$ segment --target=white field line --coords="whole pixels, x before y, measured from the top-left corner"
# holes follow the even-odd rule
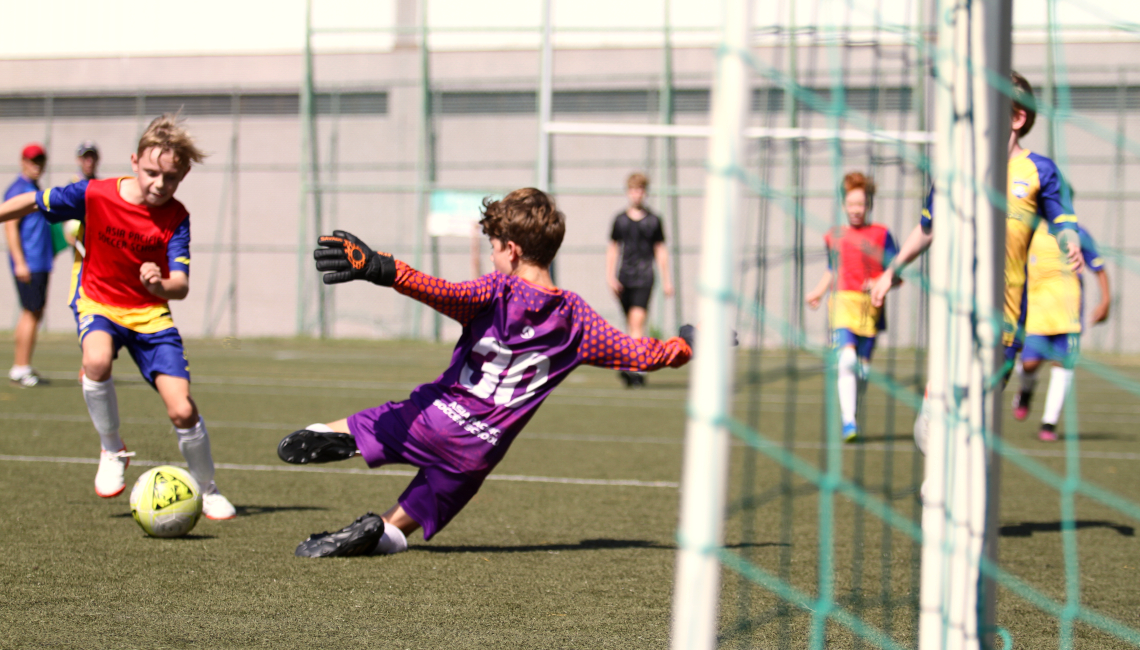
[[[535,432],[524,432],[519,439],[544,440],[574,442],[683,445],[683,438],[562,434]],[[86,415],[19,413],[0,413],[0,421],[47,421],[81,423],[90,422]],[[225,428],[281,431],[285,433],[290,432],[297,424],[211,420],[207,422],[209,428]],[[876,451],[917,452],[909,437],[900,437],[894,444],[868,443],[853,445],[844,443],[835,445],[848,452],[859,450]],[[1080,452],[1080,459],[1140,460],[1140,453],[1126,452],[1106,452],[1088,450]],[[1050,458],[1064,458],[1067,452],[1059,449],[1034,449],[1016,448],[1027,456]],[[122,418],[122,423],[170,427],[169,420],[158,418]],[[818,442],[795,442],[793,449],[818,450],[829,446]],[[237,469],[264,468],[285,471],[308,471],[310,468],[296,468],[268,466],[235,466],[230,467]],[[336,470],[340,473],[382,474],[388,470]],[[747,444],[734,439],[733,446],[742,447]],[[505,480],[529,480],[525,477],[513,477]],[[78,459],[64,462],[98,462]],[[552,479],[541,478],[542,481],[559,482]],[[598,483],[608,485],[616,485],[624,483]],[[392,475],[406,475],[401,472]]]
[[[276,465],[261,465],[216,463],[215,467],[219,469],[243,471],[294,472],[329,474],[391,476],[412,477],[418,472],[411,470],[371,469]],[[486,480],[497,481],[602,486],[618,486],[678,489],[680,483],[668,481],[643,481],[627,479],[592,479],[515,475],[500,475],[492,474]],[[9,455],[0,455],[0,461],[19,462],[65,463],[97,465],[99,458],[49,457]],[[171,465],[186,467],[186,462],[167,462],[132,459],[131,464],[143,466],[154,466]]]

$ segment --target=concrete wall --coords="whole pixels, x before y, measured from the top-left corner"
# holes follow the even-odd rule
[[[306,259],[312,233],[299,234],[301,123],[296,115],[190,116],[189,125],[211,157],[185,180],[178,193],[193,215],[193,263],[191,297],[172,308],[185,335],[284,336],[296,334],[299,286],[306,297],[305,331],[314,331],[316,275]],[[327,230],[339,226],[411,262],[416,240],[416,169],[420,104],[418,52],[401,49],[379,54],[326,54],[316,57],[317,90],[379,89],[388,92],[387,114],[324,116],[319,121],[319,148],[323,183],[353,190],[324,194]],[[0,61],[3,95],[297,91],[303,72],[299,56],[218,56],[114,59]],[[553,187],[568,218],[568,234],[558,261],[558,283],[580,294],[607,318],[620,322],[620,309],[604,283],[604,251],[612,217],[623,205],[623,179],[632,170],[649,170],[657,190],[658,141],[644,138],[555,136]],[[916,222],[923,182],[913,165],[902,162],[892,147],[847,144],[838,160],[827,142],[804,145],[805,281],[809,288],[823,271],[822,234],[840,216],[834,196],[837,181],[848,169],[871,169],[881,187],[873,218],[890,226],[901,241]],[[1126,152],[1124,167],[1114,164],[1113,132],[1139,133],[1140,110],[1092,111],[1080,115],[1087,124],[1063,129],[1064,169],[1078,190],[1077,208],[1082,220],[1102,242],[1131,253],[1140,252],[1140,234],[1127,218],[1138,197],[1126,194],[1140,169],[1133,149]],[[496,192],[534,184],[538,121],[533,113],[445,114],[436,117],[438,187]],[[129,173],[128,158],[139,132],[151,115],[110,117],[0,118],[0,172],[14,177],[19,149],[30,140],[47,142],[50,157],[49,184],[63,184],[74,172],[72,153],[80,140],[97,139],[103,152],[103,176]],[[795,286],[792,221],[779,203],[749,199],[739,238],[742,294],[758,296],[758,259],[766,260],[764,302],[775,320],[789,318],[801,300]],[[663,65],[659,50],[560,50],[555,57],[555,90],[657,89]],[[534,91],[539,61],[534,51],[435,53],[430,60],[435,91]],[[832,83],[831,65],[838,60],[850,87],[910,87],[922,65],[911,49],[851,47],[840,52],[800,48],[800,81],[823,88]],[[397,337],[413,332],[414,305],[391,292],[354,284],[331,291],[333,334],[348,337]],[[693,315],[705,142],[691,139],[678,141],[680,230],[666,235],[682,241],[683,312]],[[1136,43],[1067,45],[1067,80],[1074,85],[1114,85],[1139,52]],[[1140,303],[1129,296],[1135,273],[1113,279],[1125,298],[1110,324],[1085,340],[1088,348],[1139,350]],[[789,144],[751,144],[749,168],[778,191],[791,188]],[[674,61],[678,88],[709,88],[715,57],[710,49],[678,49]],[[903,288],[890,306],[891,342],[912,345],[917,338],[918,291],[910,286]],[[470,242],[460,238],[440,239],[440,275],[455,280],[471,277]],[[71,330],[73,323],[64,301],[67,265],[61,256],[52,284],[47,326],[51,331]],[[1015,63],[1036,83],[1042,83],[1043,47],[1030,44],[1015,48]],[[560,120],[657,122],[656,113],[558,113]],[[910,111],[879,111],[870,117],[886,129],[917,129],[920,116]],[[10,278],[0,282],[0,328],[14,324],[16,300]],[[826,341],[823,311],[807,313],[806,327],[812,342]],[[776,70],[788,67],[786,51],[761,48],[757,58]],[[668,331],[675,327],[672,304],[659,301],[652,312]],[[755,111],[753,125],[784,126],[783,115]],[[1045,151],[1044,119],[1024,144]],[[826,127],[826,118],[805,111],[800,126]],[[707,113],[679,113],[678,122],[704,124]],[[431,334],[431,315],[420,310],[419,332]],[[238,314],[231,319],[227,294],[233,280]],[[459,327],[445,323],[443,338],[455,338]],[[661,212],[667,201],[654,194],[651,204]],[[774,328],[764,341],[778,344],[781,334]],[[771,83],[757,74],[757,87]],[[431,270],[426,254],[420,267]]]

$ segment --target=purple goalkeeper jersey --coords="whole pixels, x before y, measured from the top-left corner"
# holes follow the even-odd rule
[[[582,363],[626,370],[653,370],[669,364],[682,365],[692,352],[679,337],[665,342],[650,338],[633,339],[610,325],[573,292],[540,287],[519,278],[495,272],[469,282],[453,283],[429,276],[397,261],[396,291],[417,299],[463,324],[463,332],[453,353],[449,367],[435,380],[414,389],[408,402],[416,408],[402,410],[411,436],[437,453],[458,472],[486,472],[495,466],[550,392],[576,367]]]

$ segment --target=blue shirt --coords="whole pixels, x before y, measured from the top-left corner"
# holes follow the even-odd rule
[[[50,225],[41,211],[37,210],[19,220],[19,230],[22,249],[30,272],[51,272],[54,255]],[[39,191],[38,183],[20,175],[8,188],[5,194],[6,200],[27,192]],[[10,254],[9,255],[10,265],[15,267]]]

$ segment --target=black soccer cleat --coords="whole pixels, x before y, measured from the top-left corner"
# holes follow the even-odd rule
[[[358,453],[358,449],[352,436],[344,433],[332,432],[321,432],[303,429],[288,435],[281,440],[278,447],[278,455],[283,461],[293,464],[324,463],[349,459]]]
[[[345,557],[369,555],[384,534],[386,524],[381,517],[369,511],[349,525],[334,533],[325,532],[312,535],[297,547],[295,555],[299,557]]]

